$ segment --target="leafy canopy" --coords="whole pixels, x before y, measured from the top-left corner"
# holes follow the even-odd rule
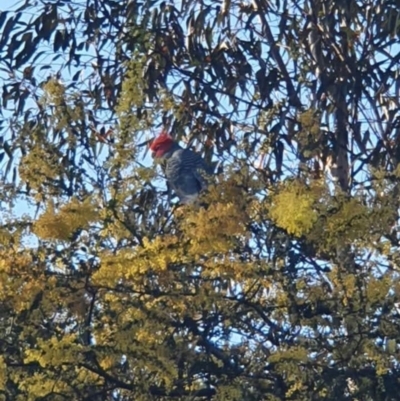
[[[399,399],[399,252],[397,226],[399,203],[399,11],[397,1],[266,0],[96,1],[28,1],[0,14],[0,77],[2,82],[0,114],[0,334],[0,400],[111,400],[330,401],[343,400],[386,401]],[[208,163],[218,163],[218,174],[198,206],[177,206],[158,166],[151,165],[146,144],[163,126],[185,145],[200,151]]]

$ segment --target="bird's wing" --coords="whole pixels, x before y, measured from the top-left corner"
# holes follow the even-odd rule
[[[198,182],[200,187],[200,191],[205,189],[208,184],[209,168],[203,159],[200,155],[186,148],[184,156],[185,160],[185,164],[192,166],[192,172],[194,177]]]
[[[208,182],[207,175],[208,175],[207,166],[205,162],[200,155],[188,149],[179,149],[168,159],[166,173],[167,181],[170,183],[173,190],[184,203],[190,202],[190,199],[197,197],[199,193],[207,187]]]

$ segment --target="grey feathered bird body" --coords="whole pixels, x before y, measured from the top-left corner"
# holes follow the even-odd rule
[[[208,166],[200,155],[188,149],[184,149],[178,144],[174,144],[172,148],[163,156],[166,161],[165,168],[166,177],[172,189],[183,204],[191,203],[198,197],[199,193],[207,187],[207,175],[213,174],[209,166]]]

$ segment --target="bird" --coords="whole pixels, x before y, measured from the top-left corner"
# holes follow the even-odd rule
[[[212,169],[199,154],[189,149],[183,149],[164,129],[151,143],[149,147],[152,152],[152,157],[155,159],[165,163],[165,174],[167,181],[171,188],[178,197],[181,204],[191,204],[195,202],[201,192],[207,188],[209,178],[213,173]]]

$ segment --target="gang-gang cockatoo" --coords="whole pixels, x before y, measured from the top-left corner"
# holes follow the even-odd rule
[[[171,188],[179,198],[182,204],[189,204],[194,202],[202,191],[207,187],[207,182],[209,177],[212,173],[212,168],[208,166],[204,159],[198,154],[189,149],[184,149],[169,135],[163,130],[160,135],[153,140],[150,146],[153,158],[158,159],[165,162],[165,172],[166,178]]]

